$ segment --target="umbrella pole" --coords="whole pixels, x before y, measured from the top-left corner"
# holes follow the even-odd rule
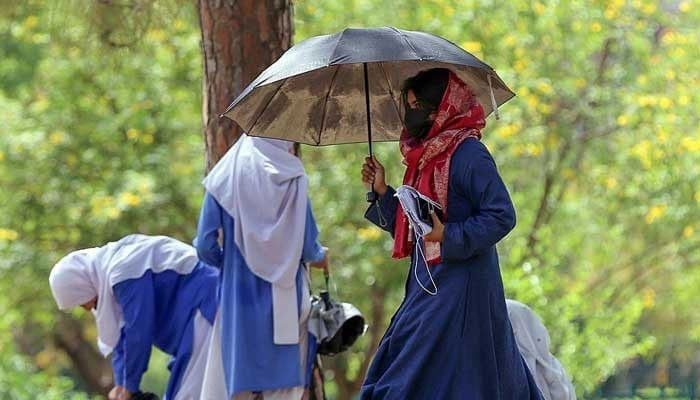
[[[369,82],[368,77],[368,68],[367,63],[363,63],[364,75],[364,82],[366,106],[367,126],[369,153],[370,160],[373,158],[372,141],[371,113],[370,106]],[[372,203],[376,202],[378,197],[376,192],[374,190],[373,183],[372,181],[371,191],[367,193],[367,202]]]

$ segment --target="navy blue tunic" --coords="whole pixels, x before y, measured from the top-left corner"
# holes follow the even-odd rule
[[[503,287],[495,245],[515,226],[515,212],[506,188],[499,175],[494,161],[486,148],[479,140],[469,138],[462,143],[452,157],[448,188],[447,219],[442,247],[442,263],[430,269],[438,290],[435,296],[426,293],[416,281],[413,270],[409,271],[404,300],[393,317],[369,369],[361,390],[361,399],[514,399],[542,399],[541,395],[518,350],[507,312]],[[395,218],[398,202],[391,187],[379,201],[383,216],[388,220],[384,229],[393,234]],[[426,288],[433,289],[423,261],[419,258],[417,267],[418,277]],[[365,216],[380,227],[376,206],[372,206]]]

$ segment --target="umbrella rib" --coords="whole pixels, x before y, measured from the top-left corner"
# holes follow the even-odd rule
[[[340,65],[337,65],[334,72],[330,82],[323,106],[323,112],[322,112],[320,128],[318,134],[318,138],[315,144],[320,145],[322,133],[325,127],[325,120],[328,101],[337,75],[340,67]]]
[[[401,121],[402,126],[404,125],[403,118],[402,120],[400,110],[395,98],[392,86],[387,73],[384,67],[384,63],[383,62],[379,62],[379,64],[386,79],[389,90],[390,95],[396,111],[400,121]]]
[[[394,30],[406,43],[411,49],[413,52],[416,58],[417,58],[421,60],[424,58],[419,56],[415,48],[412,43],[408,40],[407,36],[403,34],[400,30],[394,27],[390,27],[390,29]]]
[[[288,78],[284,78],[284,79],[277,88],[274,93],[267,102],[258,115],[252,125],[251,125],[248,133],[252,134],[252,132],[259,119],[265,111],[269,106],[273,99],[276,97],[280,90],[282,86],[286,83],[287,79]]]

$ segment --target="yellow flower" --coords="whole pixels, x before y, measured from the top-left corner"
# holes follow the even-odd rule
[[[677,58],[683,58],[686,54],[684,48],[680,47],[676,47],[672,52],[672,57]]]
[[[693,235],[694,231],[694,229],[690,226],[686,226],[683,231],[683,235],[685,238],[689,238]]]
[[[640,161],[646,169],[651,168],[652,164],[651,154],[653,146],[649,140],[643,140],[640,142],[631,149],[631,154],[635,155]]]
[[[645,308],[650,308],[654,306],[655,302],[655,292],[652,288],[647,288],[643,290],[643,303]]]
[[[60,131],[54,131],[56,132],[52,132],[49,136],[49,140],[53,145],[57,145],[63,143],[65,139],[64,133]]]
[[[466,50],[471,53],[477,53],[481,51],[482,47],[481,43],[474,41],[467,41],[462,43],[462,47]]]
[[[176,19],[173,24],[174,28],[178,30],[182,30],[184,29],[186,25],[184,21],[181,19]]]
[[[5,157],[5,156],[4,152],[0,151],[0,161],[3,161]]]
[[[668,80],[674,80],[676,76],[675,72],[672,70],[670,69],[666,71],[665,75]]]
[[[508,34],[504,40],[505,44],[509,46],[514,46],[516,43],[517,42],[515,36],[512,34]]]
[[[532,95],[528,95],[527,97],[526,95],[528,107],[535,110],[539,103],[540,104],[539,100],[536,96]]]
[[[17,231],[11,229],[1,228],[0,229],[0,240],[7,241],[14,241],[18,239],[19,235]]]
[[[48,109],[49,107],[49,101],[45,96],[41,95],[40,95],[38,99],[33,103],[33,106],[36,111],[40,113]]]
[[[576,79],[574,83],[576,88],[580,89],[584,87],[586,83],[586,79],[580,77]]]
[[[553,89],[551,85],[549,83],[545,82],[541,82],[537,84],[537,89],[546,94],[551,94],[553,93]]]
[[[645,220],[647,224],[652,224],[662,217],[665,214],[667,206],[665,205],[656,205],[652,207],[651,207],[645,217]]]
[[[606,186],[608,189],[612,189],[616,188],[618,183],[616,179],[613,177],[608,177],[606,180]]]
[[[525,61],[521,59],[519,59],[514,63],[514,67],[515,71],[520,73],[524,71],[527,65]]]
[[[541,3],[540,2],[536,2],[533,4],[533,8],[534,12],[538,15],[542,15],[546,10],[546,7]]]
[[[550,104],[540,103],[537,108],[537,109],[540,113],[545,115],[550,114],[552,110],[552,106]]]
[[[667,97],[662,97],[659,101],[659,106],[663,109],[667,109],[671,107],[672,105],[672,100]]]
[[[519,128],[520,127],[515,124],[507,124],[509,125],[504,125],[500,127],[496,130],[496,134],[501,137],[504,138],[508,138],[514,135],[518,132]]]
[[[684,137],[681,141],[681,147],[687,151],[692,152],[700,152],[700,138]]]
[[[166,37],[166,35],[164,31],[159,29],[152,29],[154,30],[149,30],[147,33],[147,37],[152,40],[158,42],[162,42]]]
[[[448,18],[453,16],[455,11],[453,7],[449,6],[447,6],[443,8],[443,14]]]
[[[542,151],[542,147],[540,144],[528,143],[526,146],[526,150],[529,155],[536,156],[540,155]]]
[[[623,115],[618,116],[617,120],[617,124],[620,126],[624,126],[628,124],[629,122],[629,118],[628,116],[623,114]]]
[[[362,240],[369,241],[376,240],[381,237],[381,232],[378,228],[371,226],[370,227],[358,229],[358,235]]]
[[[154,139],[154,136],[151,134],[147,134],[143,136],[142,140],[144,144],[149,144],[153,143]]]
[[[600,23],[596,22],[595,21],[592,25],[591,23],[591,31],[595,33],[599,32],[602,30],[602,26]]]
[[[649,15],[655,12],[656,10],[656,4],[652,3],[654,2],[649,2],[642,7],[642,11],[646,14]]]
[[[137,206],[141,203],[141,198],[137,195],[131,192],[125,192],[120,195],[120,201],[125,204],[132,207]]]
[[[696,202],[700,203],[700,191],[697,191],[695,194],[695,198]]]
[[[604,15],[607,19],[611,20],[615,19],[618,15],[618,11],[617,10],[612,8],[608,8],[604,13]]]
[[[657,100],[655,96],[649,95],[638,96],[640,97],[637,100],[638,104],[643,107],[646,106],[652,106],[657,104]]]
[[[614,8],[615,9],[619,9],[625,5],[625,0],[614,0],[610,2],[610,6]]]
[[[688,12],[690,9],[690,2],[688,1],[683,1],[679,6],[679,10],[684,13]]]
[[[137,139],[140,135],[140,131],[136,129],[132,128],[131,128],[127,130],[126,134],[127,138],[133,140]]]
[[[90,200],[90,204],[92,209],[92,214],[99,216],[104,214],[106,209],[113,208],[114,200],[113,196],[97,195]]]
[[[31,15],[25,19],[23,23],[26,29],[32,29],[37,26],[39,22],[39,18],[37,16]]]

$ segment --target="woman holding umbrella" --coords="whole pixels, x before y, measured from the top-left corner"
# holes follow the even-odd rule
[[[495,245],[515,227],[515,211],[489,151],[480,141],[485,122],[485,111],[468,86],[448,69],[438,68],[421,72],[405,81],[402,92],[405,114],[400,146],[407,167],[403,181],[442,205],[444,222],[433,213],[433,230],[423,238],[415,238],[392,188],[386,184],[384,168],[376,159],[368,157],[362,169],[362,181],[379,195],[379,201],[371,206],[366,215],[368,219],[392,234],[395,240],[393,254],[395,258],[413,257],[412,270],[407,281],[405,297],[384,336],[362,386],[360,399],[541,399],[541,395],[518,350],[508,316]]]

